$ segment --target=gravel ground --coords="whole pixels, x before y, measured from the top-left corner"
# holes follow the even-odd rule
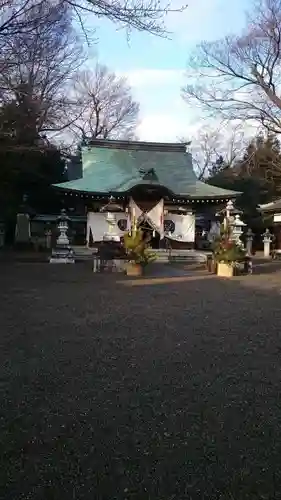
[[[0,500],[112,500],[116,499],[165,500],[207,500],[281,499],[281,475],[280,334],[281,314],[280,301],[281,279],[280,265],[273,265],[258,275],[227,280],[196,278],[196,274],[185,281],[132,287],[119,283],[120,275],[93,275],[85,265],[53,266],[46,264],[1,263],[0,268],[1,331],[0,357],[0,384],[3,402],[0,411]]]

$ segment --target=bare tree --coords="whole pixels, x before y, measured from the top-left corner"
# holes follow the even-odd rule
[[[3,65],[0,74],[0,99],[2,106],[14,103],[16,125],[26,134],[29,127],[32,136],[55,130],[62,130],[77,118],[78,104],[70,95],[70,88],[75,74],[83,61],[82,50],[76,35],[71,26],[71,16],[66,5],[63,11],[60,5],[46,1],[34,6],[27,14],[27,18],[33,26],[32,32],[19,33],[8,39],[4,46],[8,63]],[[20,120],[25,120],[25,126],[21,126]],[[44,18],[44,24],[40,20]]]
[[[80,74],[76,84],[76,88],[77,98],[79,102],[83,102],[83,111],[82,115],[73,125],[72,129],[80,138],[83,137],[91,139],[98,138],[123,138],[130,139],[134,137],[136,127],[138,122],[139,104],[133,100],[131,89],[125,78],[119,77],[105,66],[97,63],[95,67],[94,71],[85,71]]]
[[[193,144],[192,150],[193,152],[193,161],[198,179],[201,180],[207,177],[208,173],[216,159],[219,157],[221,144],[218,130],[212,130],[204,129],[200,131]]]
[[[82,17],[83,13],[88,13],[100,18],[106,18],[126,29],[134,28],[140,31],[146,31],[159,36],[166,36],[167,32],[164,23],[164,18],[167,13],[172,12],[180,12],[186,9],[185,5],[184,7],[173,9],[170,4],[163,5],[159,0],[113,0],[109,2],[106,0],[58,0],[57,4],[63,9],[67,4],[77,17],[83,27],[83,21]],[[31,20],[26,17],[35,6],[42,6],[47,2],[44,0],[0,0],[0,39],[4,37],[11,36],[23,32],[32,31],[33,27]],[[38,18],[39,21],[44,23],[44,18]]]
[[[208,127],[201,128],[192,141],[191,149],[193,154],[193,162],[198,179],[201,180],[206,179],[216,163],[223,159],[223,164],[231,168],[240,157],[245,144],[244,133],[239,124],[231,128],[225,128],[225,124],[222,123],[219,127],[214,128]],[[186,140],[182,140],[182,142],[186,142]]]
[[[30,19],[28,19],[28,16],[33,9],[34,5],[34,0],[0,0],[0,39],[7,37],[13,36],[24,31],[30,30],[31,31],[33,27]],[[43,1],[39,1],[38,4],[44,3]]]
[[[260,123],[270,131],[281,133],[281,97],[280,93],[281,61],[281,0],[258,0],[253,11],[248,19],[247,28],[241,36],[230,36],[212,43],[201,42],[190,61],[190,68],[195,70],[192,77],[198,82],[187,84],[183,91],[183,97],[187,102],[197,101],[206,109],[227,119],[253,120]]]
[[[185,10],[188,6],[184,5],[179,8],[172,8],[172,4],[168,2],[167,4],[159,0],[113,0],[109,2],[106,0],[64,0],[73,7],[79,18],[81,12],[87,12],[99,18],[106,18],[124,28],[128,30],[135,29],[139,31],[145,31],[158,36],[167,36],[167,31],[165,27],[164,20],[165,16],[169,13],[179,13]]]

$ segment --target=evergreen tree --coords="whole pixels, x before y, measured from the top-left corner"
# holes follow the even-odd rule
[[[260,135],[253,139],[249,144],[241,161],[237,166],[240,176],[245,177],[253,177],[259,180],[266,185],[270,196],[278,195],[281,191],[281,158],[280,143],[277,137],[271,133],[266,136]]]
[[[212,178],[219,175],[224,174],[229,167],[229,166],[222,155],[219,155],[215,162],[213,163],[211,168],[209,172],[209,178]]]
[[[270,134],[266,136],[259,135],[250,141],[241,159],[235,162],[233,166],[224,165],[223,157],[219,157],[218,161],[215,165],[208,180],[209,183],[226,189],[231,189],[242,193],[238,196],[236,204],[243,211],[245,221],[252,229],[256,229],[262,226],[262,218],[260,213],[257,209],[257,205],[270,201],[275,197],[281,195],[281,160],[280,143],[276,136]]]
[[[2,217],[9,220],[14,218],[22,203],[23,197],[27,197],[29,206],[36,212],[52,212],[58,203],[56,195],[50,184],[63,181],[65,177],[65,163],[58,148],[49,142],[46,137],[40,135],[33,126],[34,120],[29,118],[33,114],[32,107],[28,108],[23,100],[22,106],[13,101],[0,109],[0,212]]]

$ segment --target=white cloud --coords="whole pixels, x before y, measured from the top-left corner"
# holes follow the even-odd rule
[[[171,41],[163,40],[156,37],[149,37],[149,45],[147,45],[147,38],[142,38],[144,45],[140,43],[141,35],[134,32],[130,49],[121,51],[122,55],[122,61],[118,63],[118,54],[115,58],[115,63],[119,69],[116,73],[127,78],[133,92],[134,98],[140,103],[141,117],[141,122],[138,128],[138,136],[143,140],[168,141],[174,141],[181,137],[191,138],[195,136],[202,125],[206,126],[210,120],[204,118],[202,111],[196,106],[187,105],[181,97],[181,89],[187,81],[198,80],[198,74],[188,75],[186,71],[186,61],[190,50],[200,39],[211,40],[224,35],[225,30],[232,29],[236,22],[240,22],[242,0],[236,0],[236,3],[231,5],[223,0],[187,0],[188,6],[184,12],[168,14],[166,20],[167,29],[172,32]],[[172,0],[171,5],[172,10],[181,7],[185,2],[181,0]],[[154,60],[156,68],[151,67]],[[124,62],[127,54],[127,63]]]
[[[137,130],[137,134],[140,140],[160,142],[177,142],[183,138],[192,142],[192,149],[195,150],[202,134],[208,132],[211,136],[212,133],[220,135],[220,144],[223,150],[225,144],[229,142],[234,133],[236,138],[243,137],[246,142],[257,133],[257,126],[254,124],[237,122],[223,123],[218,119],[208,119],[198,115],[189,113],[185,113],[179,114],[175,111],[170,113],[166,112],[144,115]]]
[[[184,126],[177,118],[168,114],[162,113],[164,114],[159,113],[154,115],[153,114],[145,116],[141,122],[138,128],[137,133],[140,139],[143,140],[165,142],[169,142],[176,141],[182,135],[182,131]]]
[[[138,69],[135,69],[120,73],[121,74],[128,79],[129,84],[133,87],[153,86],[166,85],[170,84],[179,83],[182,79],[184,75],[184,70],[170,69],[153,69],[142,68]]]
[[[142,140],[165,142],[176,142],[183,138],[190,140],[198,133],[198,131],[202,126],[202,121],[195,115],[188,114],[184,112],[180,114],[175,110],[170,112],[162,112],[144,115],[138,128],[137,133],[138,137]]]
[[[180,92],[184,81],[185,70],[169,69],[160,69],[139,68],[120,73],[127,78],[130,85],[131,85],[134,97],[140,102],[141,116],[141,122],[138,128],[137,133],[141,140],[147,140],[167,142],[172,141],[176,141],[181,137],[188,137],[192,130],[198,126],[198,110],[189,111],[181,96]]]

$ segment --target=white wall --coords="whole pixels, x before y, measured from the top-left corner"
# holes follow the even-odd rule
[[[274,213],[274,218],[273,222],[280,223],[281,221],[281,214],[277,213],[275,215]]]

